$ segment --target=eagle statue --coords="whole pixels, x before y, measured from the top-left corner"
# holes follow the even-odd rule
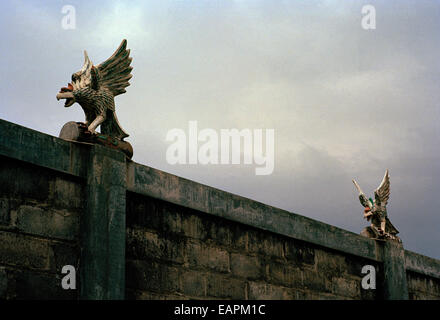
[[[352,180],[359,193],[359,199],[361,204],[364,208],[364,218],[371,222],[371,226],[364,229],[365,230],[361,233],[371,238],[382,239],[392,239],[400,242],[400,238],[396,236],[399,232],[393,225],[388,218],[386,206],[388,202],[390,194],[390,179],[388,170],[386,170],[384,177],[380,185],[374,192],[375,199],[368,198],[355,180]]]
[[[120,141],[129,136],[121,127],[116,116],[114,97],[118,95],[126,92],[125,88],[130,85],[129,81],[132,76],[131,72],[133,68],[130,66],[132,59],[129,55],[131,51],[126,49],[127,41],[124,39],[112,56],[98,66],[94,66],[88,56],[86,50],[84,53],[85,58],[83,67],[79,71],[72,74],[71,81],[66,87],[61,88],[60,92],[56,96],[57,100],[65,99],[64,107],[70,107],[76,102],[81,106],[85,114],[86,120],[84,124],[88,132],[95,136],[97,127],[101,125],[101,134]]]

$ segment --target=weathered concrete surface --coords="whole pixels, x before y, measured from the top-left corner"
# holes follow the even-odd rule
[[[0,267],[0,299],[6,299],[7,285],[7,276],[6,271],[4,267]]]
[[[422,274],[410,271],[407,271],[407,277],[409,297],[412,300],[440,300],[440,279],[423,275]]]
[[[47,237],[64,239],[69,240],[73,240],[78,236],[79,222],[79,215],[75,213],[64,210],[55,210],[48,208],[43,208],[26,205],[22,205],[17,209],[16,225],[19,230],[25,233],[35,234]]]
[[[84,153],[86,146],[69,142],[9,122],[0,119],[0,156],[2,155],[13,159],[25,161],[36,165],[81,177],[86,177],[87,152]]]
[[[432,277],[440,279],[440,260],[435,259],[419,254],[406,250],[405,251],[405,263],[406,269],[412,271],[416,272]]]
[[[405,253],[405,259],[406,273],[408,286],[409,298],[413,300],[440,300],[440,261],[435,259],[406,250]]]
[[[126,256],[127,298],[134,299],[369,299],[381,299],[381,293],[376,290],[364,290],[360,287],[362,276],[361,271],[363,266],[367,264],[375,266],[379,270],[383,270],[378,261],[339,252],[286,236],[262,230],[245,224],[232,222],[226,219],[150,197],[128,192],[127,197],[127,245]]]
[[[124,299],[125,285],[125,212],[126,174],[125,155],[120,152],[96,145],[91,147],[88,165],[87,192],[87,207],[81,221],[81,299]]]
[[[384,298],[387,300],[408,300],[408,290],[405,266],[405,252],[402,244],[394,241],[387,241],[382,243],[383,247],[382,256],[384,272]]]
[[[0,299],[77,299],[77,292],[73,290],[62,290],[61,285],[61,270],[63,266],[68,264],[79,268],[79,247],[77,242],[78,238],[80,214],[83,210],[82,194],[84,186],[72,176],[20,161],[0,156]]]

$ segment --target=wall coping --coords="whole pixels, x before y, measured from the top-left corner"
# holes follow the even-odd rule
[[[84,144],[76,143],[67,141],[0,119],[0,155],[19,160],[79,177],[86,178],[87,174],[87,153],[82,151],[89,147]]]
[[[271,206],[199,183],[146,166],[130,161],[127,165],[127,190],[136,193],[159,199],[189,208],[261,229],[311,243],[369,259],[376,261],[381,261],[381,257],[377,253],[375,241],[356,234],[307,217]]]
[[[440,279],[440,260],[435,259],[424,255],[420,254],[407,250],[405,250],[405,266],[406,270],[424,274],[425,275]]]

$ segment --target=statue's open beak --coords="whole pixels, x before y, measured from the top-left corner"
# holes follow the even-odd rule
[[[73,91],[73,86],[69,83],[67,87],[65,87],[61,88],[60,92],[56,95],[57,100],[64,99],[66,99],[64,106],[67,107],[69,107],[75,103],[75,98],[72,91]]]

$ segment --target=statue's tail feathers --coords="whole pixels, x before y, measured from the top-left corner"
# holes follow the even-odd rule
[[[107,112],[107,121],[104,122],[101,126],[101,131],[102,133],[121,140],[129,136],[121,127],[117,118],[115,111],[109,110]]]
[[[352,181],[354,184],[360,195],[361,194],[363,193],[360,187],[357,182],[353,179],[352,180]]]
[[[366,207],[373,208],[373,202],[368,199],[361,189],[357,182],[353,179],[352,181],[354,184],[359,193],[359,199],[361,203],[362,206]]]

